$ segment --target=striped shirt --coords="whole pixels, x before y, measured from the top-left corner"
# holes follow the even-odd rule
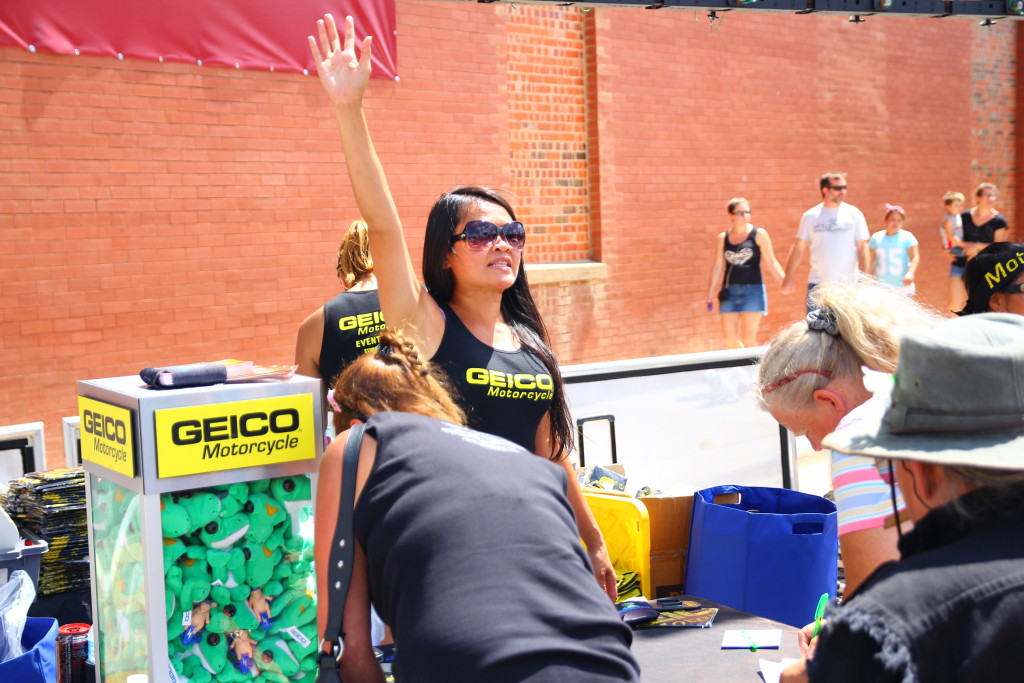
[[[835,499],[838,510],[838,532],[840,536],[852,532],[884,526],[885,520],[894,514],[890,486],[881,479],[875,465],[876,459],[868,456],[848,455],[831,451],[831,473]],[[861,421],[873,411],[885,410],[885,406],[880,406],[872,399],[853,410],[842,419],[837,427],[837,431]],[[895,484],[898,509],[903,510],[905,505],[900,488]]]

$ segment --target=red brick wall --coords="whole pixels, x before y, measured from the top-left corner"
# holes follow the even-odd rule
[[[400,82],[373,81],[368,102],[369,118],[418,262],[425,214],[436,195],[456,184],[474,182],[509,189],[530,229],[531,262],[596,258],[608,265],[608,279],[535,287],[562,362],[574,363],[705,350],[719,346],[719,320],[703,311],[712,238],[726,226],[725,201],[739,193],[751,200],[755,222],[771,231],[779,260],[784,260],[801,213],[819,200],[815,178],[829,168],[849,172],[850,198],[878,229],[883,202],[901,203],[923,248],[919,288],[927,301],[943,301],[947,268],[936,239],[943,192],[995,178],[1012,227],[1015,222],[1015,29],[1012,21],[984,29],[967,20],[871,18],[863,25],[849,25],[844,18],[728,13],[716,33],[693,12],[531,7],[399,0]],[[44,54],[4,48],[0,50],[0,336],[0,424],[45,421],[51,466],[61,462],[60,417],[76,414],[76,380],[135,373],[144,366],[233,356],[274,364],[291,361],[296,328],[304,316],[336,291],[333,266],[338,236],[355,214],[334,123],[315,77]],[[771,281],[762,341],[801,312],[800,296],[785,297]]]

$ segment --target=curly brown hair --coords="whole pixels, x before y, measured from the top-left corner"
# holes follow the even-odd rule
[[[466,422],[465,413],[451,397],[447,378],[441,370],[422,358],[417,346],[398,329],[388,328],[381,332],[378,347],[375,352],[362,355],[344,369],[335,383],[334,396],[338,406],[367,419],[375,413],[389,411],[406,412],[438,418],[464,426]],[[334,419],[337,433],[348,428],[343,415],[336,412]]]

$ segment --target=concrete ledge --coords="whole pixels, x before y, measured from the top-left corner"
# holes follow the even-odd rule
[[[589,261],[582,262],[564,262],[535,264],[527,263],[525,267],[528,279],[531,285],[607,279],[607,265],[601,262]]]

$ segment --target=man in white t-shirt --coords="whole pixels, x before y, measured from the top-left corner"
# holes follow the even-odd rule
[[[864,216],[860,210],[845,202],[847,187],[844,175],[837,173],[827,173],[821,176],[820,189],[823,201],[803,214],[797,234],[797,240],[789,252],[782,289],[785,294],[793,291],[793,277],[802,262],[805,252],[810,251],[810,271],[808,293],[818,284],[831,281],[852,281],[856,279],[859,265],[861,270],[867,270],[869,230]]]

